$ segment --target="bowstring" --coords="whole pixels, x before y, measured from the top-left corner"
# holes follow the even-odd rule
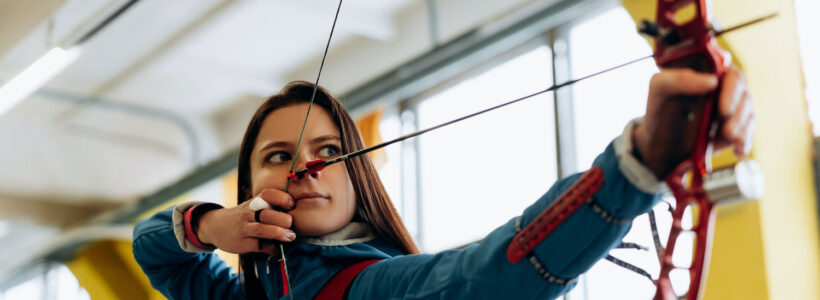
[[[304,120],[297,144],[293,159],[290,167],[288,173],[292,172],[295,166],[296,160],[299,154],[299,151],[305,130],[308,119],[316,94],[318,90],[318,84],[320,80],[322,71],[325,63],[330,44],[336,25],[338,17],[343,0],[340,0],[338,5],[332,26],[326,45],[315,82],[309,103],[308,109]],[[289,185],[290,180],[287,180],[284,191],[287,192]]]
[[[317,93],[320,79],[334,31],[336,26],[340,10],[343,0],[339,0],[330,33],[327,40],[320,65],[314,85],[306,115],[303,123],[296,147],[288,173],[292,172],[298,157],[301,144],[304,134],[311,109]],[[283,244],[279,242],[279,248],[281,256],[280,260],[282,263],[282,267],[288,290],[291,300],[294,298],[294,293],[291,287]],[[287,193],[289,188],[290,179],[288,178],[285,185],[284,192]]]

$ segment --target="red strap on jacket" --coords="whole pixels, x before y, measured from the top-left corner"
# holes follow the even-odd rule
[[[338,300],[345,299],[345,294],[349,286],[358,275],[362,271],[369,266],[381,260],[382,259],[373,259],[369,260],[363,261],[347,267],[338,273],[326,284],[324,286],[313,299],[316,300]]]
[[[506,254],[508,259],[511,263],[517,263],[529,253],[554,230],[567,219],[596,193],[603,186],[603,175],[600,167],[593,167],[584,174],[553,203],[525,228],[514,237],[508,246]]]

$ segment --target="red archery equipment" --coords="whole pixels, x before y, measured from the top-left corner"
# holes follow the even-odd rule
[[[322,288],[313,299],[316,300],[334,300],[347,299],[346,294],[350,285],[352,284],[355,279],[364,269],[381,260],[382,259],[370,259],[372,260],[367,260],[351,265],[342,270],[338,273],[327,283]]]
[[[508,246],[506,253],[508,259],[511,263],[516,264],[527,255],[554,230],[581,207],[585,203],[603,186],[603,176],[601,168],[595,166],[584,174],[553,203],[532,221],[514,237]]]
[[[326,167],[325,161],[318,159],[320,160],[315,160],[307,162],[305,168],[296,172],[292,172],[287,175],[287,179],[293,179],[298,177],[300,179],[307,175],[313,174],[318,172],[322,170]]]
[[[287,266],[284,260],[280,260],[279,263],[280,271],[280,275],[282,279],[283,291],[283,295],[285,295],[289,293],[289,289],[290,285],[289,283],[289,279],[287,275]]]
[[[704,179],[710,171],[709,148],[713,139],[717,122],[716,117],[717,91],[701,97],[682,97],[668,102],[679,116],[684,115],[675,121],[684,123],[675,125],[686,131],[674,136],[692,151],[686,159],[669,173],[665,180],[676,200],[672,225],[665,249],[662,249],[660,259],[661,269],[656,283],[657,289],[654,298],[665,300],[678,299],[670,280],[670,272],[675,269],[688,269],[690,282],[685,294],[685,300],[700,299],[705,281],[710,253],[715,215],[714,202],[707,198],[707,192],[704,188]],[[658,66],[662,68],[684,67],[716,75],[721,81],[726,71],[729,59],[724,56],[725,51],[719,47],[714,37],[715,32],[711,25],[709,6],[706,0],[659,0],[656,14],[657,24],[645,23],[641,31],[655,37],[655,59]],[[693,254],[690,267],[676,266],[673,262],[673,255],[678,238],[683,230],[682,225],[683,212],[690,206],[697,209],[696,219],[691,230],[695,235]],[[676,22],[676,14],[694,6],[694,17],[682,24]]]

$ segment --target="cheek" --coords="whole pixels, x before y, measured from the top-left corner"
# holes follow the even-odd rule
[[[251,176],[252,188],[252,193],[254,196],[259,194],[262,190],[266,189],[271,188],[282,190],[286,181],[286,177],[280,174],[266,170],[262,169],[252,170]]]
[[[357,203],[356,198],[356,194],[351,180],[349,176],[345,165],[340,164],[338,170],[334,170],[336,173],[334,177],[336,189],[335,193],[339,196],[340,199],[344,199],[343,203],[339,203],[344,209],[347,218],[352,218],[355,213]]]
[[[348,206],[350,213],[351,217],[355,214],[356,210],[357,203],[356,199],[357,199],[355,191],[353,187],[352,183],[348,177],[347,184]]]

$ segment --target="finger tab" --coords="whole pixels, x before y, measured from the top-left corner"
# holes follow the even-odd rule
[[[254,198],[253,199],[249,205],[250,210],[255,211],[257,211],[263,209],[268,209],[272,208],[264,199],[258,196]]]

